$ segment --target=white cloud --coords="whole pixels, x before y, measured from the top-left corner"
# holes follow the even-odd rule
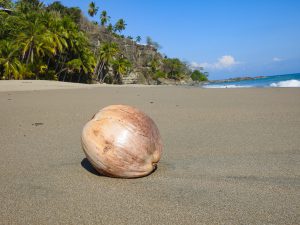
[[[273,61],[275,62],[279,62],[284,60],[278,57],[273,57]]]
[[[225,55],[220,58],[219,58],[217,62],[213,63],[203,62],[205,63],[200,63],[192,62],[190,65],[192,69],[198,69],[202,68],[207,69],[213,69],[217,70],[226,69],[230,68],[240,63],[238,62],[237,62],[233,56],[229,55]]]

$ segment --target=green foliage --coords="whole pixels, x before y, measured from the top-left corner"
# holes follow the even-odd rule
[[[119,19],[114,26],[114,31],[117,32],[121,33],[124,29],[125,31],[125,29],[127,25],[123,19]]]
[[[113,25],[110,23],[107,27],[107,31],[111,33],[113,32]]]
[[[194,70],[191,75],[192,80],[195,81],[207,81],[208,79],[206,74],[201,72],[198,70]]]
[[[100,8],[96,6],[95,2],[90,2],[88,12],[88,14],[92,17],[96,15],[99,9]]]
[[[107,10],[106,12],[105,10],[101,12],[100,19],[101,25],[104,26],[109,22],[110,18],[111,17],[107,15]]]
[[[172,79],[179,80],[184,78],[187,74],[188,70],[186,65],[177,58],[165,58],[167,59],[163,59],[163,62],[162,71],[166,73],[167,77],[167,78]]]
[[[116,83],[122,83],[122,77],[127,75],[130,71],[132,64],[124,55],[123,48],[114,42],[101,43],[98,49],[91,49],[91,45],[87,37],[89,26],[84,30],[80,8],[73,7],[67,7],[56,1],[47,6],[38,0],[19,0],[15,2],[10,0],[0,0],[0,7],[12,8],[12,13],[0,10],[0,79],[45,79],[75,82],[83,82],[87,83],[92,81]],[[145,61],[145,66],[149,67],[145,74],[151,79],[166,78],[179,80],[186,77],[191,73],[186,65],[178,59],[163,59],[158,55]],[[110,18],[104,9],[100,15],[100,23],[110,34],[119,39],[124,38],[121,34],[127,25],[123,19],[119,19],[114,26],[109,22]],[[95,16],[99,9],[93,1],[89,5],[89,12],[90,16]],[[160,45],[147,36],[147,44],[159,50]],[[136,42],[141,42],[141,36],[135,38]],[[133,40],[133,36],[126,37]]]
[[[0,0],[0,7],[7,8],[9,9],[12,8],[13,4],[11,0]]]
[[[64,7],[58,2],[53,2],[50,6],[46,7],[37,0],[22,0],[16,2],[14,12],[11,16],[6,13],[0,13],[0,34],[1,38],[0,47],[0,79],[49,79],[88,82],[92,75],[95,64],[95,59],[90,49],[88,40],[84,33],[80,30],[71,15],[74,9]]]
[[[81,10],[77,7],[72,7],[68,8],[61,4],[61,2],[57,1],[54,2],[48,6],[46,8],[47,11],[52,11],[59,12],[62,16],[66,16],[70,18],[71,18],[72,21],[78,24],[79,24],[81,16]]]
[[[122,83],[122,76],[126,75],[131,67],[131,62],[130,64],[129,60],[124,57],[121,57],[113,61],[113,68],[115,72],[114,82],[119,84]]]
[[[161,49],[161,47],[157,42],[153,41],[151,37],[148,36],[146,39],[146,41],[147,45],[151,46],[157,49]]]
[[[141,36],[137,36],[136,38],[136,42],[139,42],[137,43],[141,42],[142,39]]]
[[[160,71],[155,72],[154,76],[153,77],[154,80],[157,80],[159,78],[166,78],[167,76],[168,75],[164,72],[159,70]]]

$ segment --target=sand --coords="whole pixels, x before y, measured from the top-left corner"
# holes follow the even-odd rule
[[[41,90],[39,83],[32,80],[31,88],[17,87],[20,83],[2,86],[0,81],[0,224],[132,224],[299,224],[300,198],[300,88],[251,89],[207,89],[176,87],[93,87],[84,85],[68,84],[72,87],[58,87],[50,82],[53,90]],[[138,179],[123,179],[109,178],[96,174],[86,159],[80,144],[80,136],[82,127],[98,109],[111,104],[130,104],[141,109],[153,118],[160,129],[164,144],[164,153],[156,171],[149,176]]]

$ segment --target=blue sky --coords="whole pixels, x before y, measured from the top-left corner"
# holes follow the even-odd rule
[[[107,10],[113,22],[120,18],[124,19],[128,25],[124,34],[135,37],[139,35],[145,40],[148,35],[163,47],[160,51],[170,57],[176,57],[188,62],[196,68],[201,66],[210,73],[210,79],[217,79],[240,76],[274,75],[300,72],[300,0],[181,0],[94,0],[101,10]],[[89,1],[61,0],[64,5],[71,6],[78,6],[87,15]],[[46,0],[43,3],[50,3],[54,1]],[[99,20],[99,14],[93,20]]]

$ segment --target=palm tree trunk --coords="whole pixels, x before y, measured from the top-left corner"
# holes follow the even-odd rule
[[[50,61],[50,57],[48,57],[47,66],[46,72],[46,76],[48,76],[49,67]]]
[[[61,58],[61,51],[59,54],[59,57],[57,61],[56,60],[55,71],[57,71],[59,64],[59,62]]]
[[[99,66],[100,64],[100,60],[98,60],[96,65],[94,71],[93,75],[96,76],[98,73]]]
[[[102,70],[103,70],[105,63],[103,60],[101,67],[100,65],[100,68],[98,72],[98,77],[97,77],[101,83],[104,81],[103,76]],[[100,74],[100,78],[99,76]]]
[[[64,74],[63,82],[65,82],[66,75],[66,71]]]
[[[28,65],[30,57],[32,53],[33,46],[33,42],[31,42],[29,51],[27,57],[26,61],[26,65]]]

